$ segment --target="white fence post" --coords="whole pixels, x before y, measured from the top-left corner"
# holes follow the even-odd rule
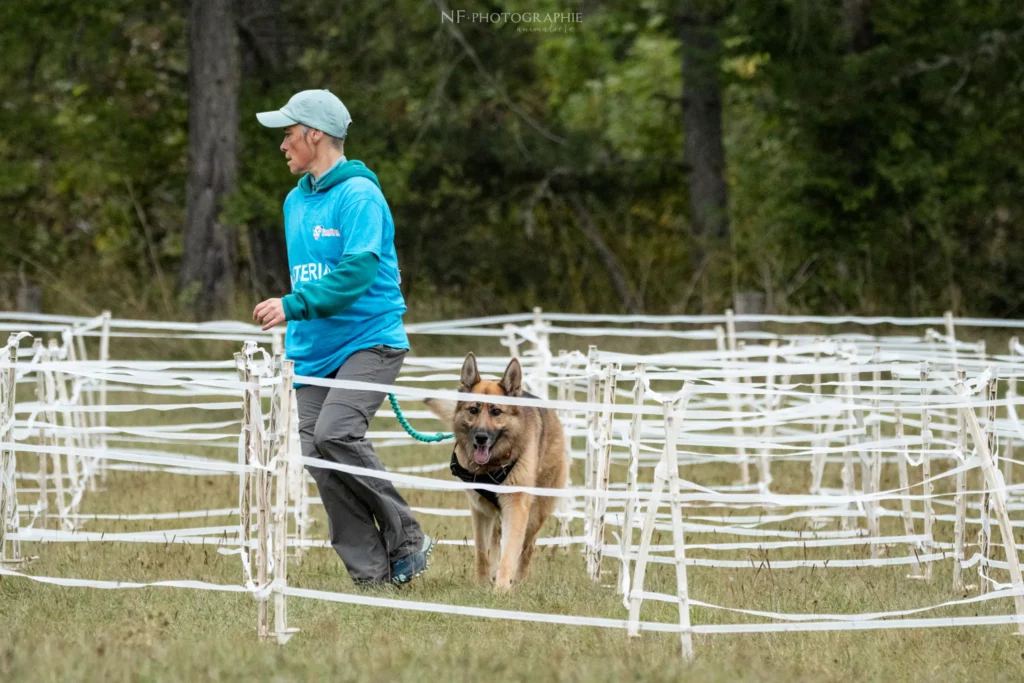
[[[16,366],[20,336],[12,333],[5,348],[0,351],[0,393],[0,566],[19,564],[22,560],[20,553],[20,541],[7,535],[19,533],[20,521],[18,506],[16,470],[16,455],[12,447],[14,440],[14,423],[16,396]]]
[[[910,497],[910,490],[907,458],[908,454],[908,447],[905,441],[905,434],[902,410],[897,404],[895,408],[896,438],[901,444],[900,449],[896,456],[901,494],[900,498],[905,535],[910,536],[915,535],[915,525]],[[925,578],[922,572],[921,563],[917,560],[919,550],[923,552],[923,546],[912,542],[908,544],[910,556],[916,558],[911,567],[909,578]]]
[[[664,452],[655,470],[651,493],[642,527],[641,540],[635,565],[631,589],[628,595],[629,609],[627,632],[629,636],[634,637],[639,636],[639,615],[642,602],[651,541],[657,520],[657,516],[667,479],[667,459]]]
[[[267,535],[269,522],[268,505],[269,482],[267,478],[261,409],[258,383],[259,377],[253,371],[252,351],[255,345],[247,341],[242,352],[235,354],[240,379],[244,385],[243,398],[242,448],[239,453],[240,463],[247,466],[240,478],[240,510],[243,575],[247,586],[257,591],[254,595],[257,601],[257,636],[262,639],[269,637],[268,603],[266,592],[267,584]],[[252,492],[255,479],[257,542],[253,549],[251,522]],[[254,478],[249,468],[258,467]],[[255,578],[252,564],[255,563]]]
[[[992,493],[993,508],[1000,528],[1001,538],[1009,571],[1012,586],[1015,592],[1014,599],[1016,611],[1018,617],[1017,626],[1019,635],[1024,635],[1024,582],[1021,572],[1012,523],[1006,508],[1007,489],[999,474],[991,455],[987,440],[971,407],[963,407],[958,410],[965,420],[974,440],[986,486]],[[969,399],[970,395],[962,381],[956,383],[956,391],[962,397]]]
[[[678,425],[677,421],[685,411],[689,396],[689,383],[684,383],[681,398],[677,399],[682,405],[677,409],[675,400],[665,403],[663,407],[665,422],[666,440],[665,449],[668,478],[675,564],[677,585],[681,646],[682,655],[688,661],[693,661],[694,657],[689,609],[689,594],[685,554],[685,538],[682,524],[677,447]]]
[[[844,496],[848,498],[854,496],[854,472],[853,453],[850,447],[852,443],[852,437],[846,436],[846,447],[843,452],[843,466],[841,472],[841,478]],[[853,401],[852,374],[845,372],[842,376],[845,384],[844,399],[846,405],[847,427],[857,424],[854,416]],[[841,530],[849,530],[850,524],[849,510],[851,506],[848,502],[844,507],[844,513],[840,521]],[[855,527],[858,523],[857,518],[854,517]]]
[[[111,311],[102,311],[103,320],[101,331],[99,359],[101,363],[101,371],[105,374],[100,383],[100,403],[102,410],[99,415],[99,426],[105,430],[107,423],[107,381],[105,376],[108,371],[106,365],[110,359],[109,349],[110,345],[110,333]],[[107,479],[107,461],[105,457],[99,460],[98,467],[101,482],[105,483]],[[101,450],[105,456],[107,448],[107,434],[101,431],[99,442]]]
[[[921,466],[922,470],[923,520],[923,532],[927,539],[924,546],[927,551],[934,548],[933,530],[934,516],[932,501],[934,486],[931,480],[931,446],[933,435],[930,426],[930,414],[926,400],[930,392],[926,386],[929,376],[930,370],[927,362],[922,362],[920,369],[920,378],[922,385],[920,389],[920,395],[922,402],[921,431],[922,441],[922,453]],[[924,571],[926,580],[931,580],[933,571],[931,562],[925,564]]]
[[[595,475],[594,479],[595,487],[604,492],[608,492],[613,435],[614,409],[616,398],[617,376],[619,368],[618,363],[610,363],[606,369],[603,382],[602,405],[605,406],[600,419]],[[591,570],[591,579],[600,583],[604,551],[605,522],[607,507],[607,498],[595,498],[592,541],[593,559]]]
[[[549,336],[540,307],[534,307],[533,312],[533,323],[535,339],[534,345],[536,357],[536,390],[539,397],[546,401],[549,397],[549,378],[550,354]]]
[[[772,454],[768,445],[774,435],[775,425],[773,420],[762,431],[761,438],[765,445],[760,452],[757,463],[759,478],[759,488],[762,493],[768,493],[772,482],[770,459]],[[776,340],[772,340],[769,345],[768,370],[765,375],[765,403],[764,408],[767,413],[771,413],[775,408],[775,395],[774,391],[775,379],[775,364],[778,344]]]
[[[643,414],[638,410],[631,417],[627,486],[629,496],[624,502],[620,543],[620,560],[618,590],[624,597],[624,605],[629,608],[630,560],[638,483],[639,459],[643,425]],[[645,397],[645,363],[639,362],[634,365],[635,380],[633,394],[633,403],[635,408],[643,408]]]
[[[877,494],[881,489],[881,478],[883,462],[881,449],[877,445],[881,441],[881,421],[880,402],[881,390],[880,386],[881,378],[881,371],[876,367],[872,374],[873,389],[872,414],[873,419],[872,428],[872,440],[876,445],[871,451],[870,460],[870,490],[872,494]],[[870,507],[872,524],[871,531],[876,538],[880,536],[880,527],[881,523],[880,512],[881,507],[878,501],[868,501],[866,505]],[[883,548],[877,541],[870,544],[870,556],[874,559],[880,557]],[[872,363],[877,365],[880,361],[881,348],[876,346],[872,359]]]
[[[599,414],[592,409],[588,409],[585,430],[585,476],[584,487],[589,490],[596,488],[597,428]],[[586,564],[588,575],[592,576],[594,559],[593,536],[593,526],[595,522],[596,500],[591,496],[587,496],[584,501],[584,548]],[[599,392],[599,363],[597,359],[597,347],[592,345],[589,349],[586,374],[587,378],[587,404],[592,405],[598,402]]]
[[[557,383],[557,399],[561,402],[570,402],[575,401],[575,381],[572,377],[572,356],[565,350],[560,350],[557,363],[559,370],[560,378]],[[573,437],[570,423],[575,417],[574,412],[570,409],[559,411],[560,420],[563,426],[564,455],[567,473],[566,487],[571,489],[572,467],[572,445]],[[574,507],[572,498],[563,497],[558,499],[556,515],[559,523],[559,537],[565,540],[559,546],[566,547],[571,544],[570,535],[571,531],[570,526]]]
[[[681,647],[683,656],[688,660],[693,660],[692,635],[690,630],[689,597],[685,556],[685,538],[683,530],[677,455],[678,424],[682,421],[690,395],[688,381],[676,398],[666,400],[663,404],[663,413],[665,421],[665,447],[660,461],[655,471],[651,495],[643,524],[641,542],[635,566],[631,590],[628,595],[629,607],[627,634],[632,637],[639,636],[639,616],[642,603],[652,536],[657,520],[657,514],[665,487],[669,485],[671,520],[672,524],[674,559],[681,631]]]
[[[820,494],[821,484],[826,462],[825,443],[822,439],[817,438],[823,431],[820,424],[820,416],[816,416],[814,426],[815,440],[813,441],[814,451],[811,457],[811,483],[809,491],[812,494]],[[820,360],[820,351],[815,350],[813,358],[816,368],[812,382],[812,402],[815,406],[822,402],[821,374],[817,367]],[[820,345],[820,339],[814,339],[815,346]]]
[[[503,331],[505,335],[504,342],[503,342],[508,348],[510,353],[510,357],[516,359],[520,359],[519,344],[515,326],[510,324],[503,325]]]
[[[944,316],[945,329],[947,340],[947,345],[949,346],[953,364],[957,362],[958,355],[957,344],[955,334],[955,330],[954,319],[952,311],[945,311]]]
[[[991,500],[991,489],[987,484],[983,472],[980,478],[983,490],[982,501],[980,511],[981,526],[978,534],[978,543],[981,560],[978,565],[979,587],[979,593],[983,595],[989,593],[989,560],[991,533],[991,524],[989,511]],[[992,377],[984,388],[985,395],[987,400],[985,428],[988,450],[993,459],[993,465],[998,471],[998,463],[996,457],[998,446],[995,428],[998,379],[994,372]]]
[[[1016,355],[1016,350],[1019,342],[1018,337],[1014,336],[1009,340],[1009,354],[1014,365],[1011,369],[1011,374],[1008,380],[1006,414],[1011,423],[1016,427],[1017,421],[1014,400],[1017,396]],[[1002,472],[1004,480],[1008,487],[1012,484],[1013,460],[1015,436],[1011,434],[1007,437],[1002,460]]]
[[[966,489],[966,473],[963,469],[966,459],[966,437],[967,429],[965,411],[957,410],[957,442],[956,451],[959,457],[955,464],[959,469],[956,475],[955,514],[952,580],[952,589],[955,594],[963,593],[966,588],[963,578],[963,569],[962,564],[965,559]],[[956,381],[958,385],[966,379],[966,372],[961,369],[956,369]]]
[[[45,401],[47,407],[46,414],[47,423],[50,434],[49,442],[57,452],[51,454],[50,460],[53,470],[53,480],[58,518],[58,524],[71,531],[69,515],[69,502],[65,485],[63,470],[64,463],[60,451],[60,442],[61,438],[58,434],[57,413],[54,409],[57,405],[55,372],[51,369],[42,371]],[[52,363],[59,360],[59,348],[55,339],[50,339],[47,350],[47,360]]]
[[[739,442],[737,450],[740,472],[740,484],[747,487],[750,483],[749,459],[744,442],[745,436],[741,418],[733,417],[733,433]],[[721,326],[715,327],[717,351],[734,361],[735,329],[733,324],[730,335],[728,348],[726,344],[725,333]],[[739,394],[734,389],[730,389],[728,396],[730,411],[736,415],[742,411],[742,402]],[[730,382],[734,385],[738,382],[738,378],[731,378]],[[733,362],[729,362],[729,367],[733,367]]]
[[[283,590],[287,587],[289,478],[293,460],[291,448],[292,409],[294,366],[293,361],[283,359],[282,355],[275,355],[274,368],[280,371],[281,382],[276,391],[276,403],[272,407],[272,428],[276,484],[276,491],[273,510],[274,522],[273,566],[275,635],[279,644],[284,644],[298,629],[288,627],[287,610],[287,598]]]

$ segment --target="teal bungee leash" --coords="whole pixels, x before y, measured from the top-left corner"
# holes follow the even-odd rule
[[[454,435],[450,433],[439,432],[433,435],[423,434],[415,430],[409,423],[404,416],[399,406],[397,399],[393,393],[389,393],[388,396],[391,406],[396,417],[402,427],[410,436],[419,441],[427,443],[433,443],[452,438]]]

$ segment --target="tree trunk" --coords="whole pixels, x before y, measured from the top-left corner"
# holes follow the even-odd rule
[[[847,51],[854,53],[861,53],[871,48],[874,43],[874,35],[869,15],[870,7],[870,0],[843,0],[842,7],[842,18],[844,26],[848,34]]]
[[[235,188],[238,123],[238,63],[235,26],[231,0],[191,0],[188,19],[189,51],[189,162],[186,201],[186,219],[180,280],[183,301],[192,307],[197,317],[204,318],[226,313],[232,297],[235,274],[235,231],[219,219],[223,198]]]
[[[684,159],[687,169],[691,218],[695,249],[691,261],[695,272],[704,265],[705,259],[724,247],[729,235],[729,221],[727,209],[727,188],[725,178],[725,158],[722,131],[722,89],[720,75],[722,44],[716,32],[718,18],[697,0],[685,1],[678,22],[682,61],[682,110],[684,138]]]

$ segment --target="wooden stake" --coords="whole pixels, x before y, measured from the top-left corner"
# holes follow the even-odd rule
[[[628,595],[629,605],[629,612],[627,628],[627,634],[631,637],[639,637],[639,613],[641,607],[650,547],[658,510],[665,487],[667,478],[667,456],[663,453],[661,460],[655,470],[651,493],[642,528],[641,541],[634,569],[632,587]]]
[[[824,440],[818,438],[822,432],[820,421],[820,416],[815,417],[814,430],[815,438],[812,442],[816,451],[812,454],[811,465],[811,483],[809,491],[812,494],[819,494],[826,461],[826,454],[820,450],[825,446]],[[821,380],[821,373],[816,370],[813,376],[812,385],[812,405],[819,405],[822,399]],[[813,357],[815,366],[820,362],[820,352],[816,350]],[[819,345],[821,340],[815,338],[814,345]]]
[[[877,445],[881,440],[881,423],[880,400],[881,390],[879,385],[881,380],[881,372],[877,368],[872,371],[873,391],[872,411],[873,415],[872,432],[872,439]],[[870,469],[870,494],[877,494],[881,489],[882,459],[882,449],[876,446],[871,452]],[[869,527],[874,538],[880,536],[880,527],[881,521],[879,513],[880,505],[878,501],[872,500],[867,503],[866,508],[870,508],[869,521]],[[870,556],[874,559],[879,558],[883,549],[879,543],[870,543]],[[880,362],[881,347],[875,346],[871,363],[876,364]],[[864,488],[868,488],[867,483]]]
[[[773,389],[775,382],[775,372],[774,368],[777,355],[777,340],[772,340],[769,345],[768,370],[765,376],[765,410],[769,413],[775,409],[775,405]],[[769,492],[772,479],[770,468],[771,450],[766,446],[761,449],[757,463],[759,478],[759,487],[761,492],[765,493]],[[770,423],[763,429],[761,437],[766,444],[774,437],[775,423]]]
[[[545,401],[549,399],[549,364],[550,356],[549,335],[546,324],[543,319],[541,307],[534,307],[533,312],[533,323],[535,338],[535,351],[537,359],[537,380],[536,385],[537,395]]]
[[[631,417],[627,486],[629,496],[624,503],[620,543],[620,560],[618,586],[619,593],[623,595],[625,607],[629,607],[629,589],[630,553],[632,549],[632,542],[637,490],[638,492],[638,473],[643,424],[643,415],[637,411]],[[645,400],[645,363],[639,362],[634,366],[635,380],[633,394],[633,403],[635,407],[643,407]]]
[[[854,470],[853,453],[850,447],[853,441],[852,437],[846,436],[846,443],[847,447],[843,452],[843,465],[841,476],[844,496],[851,498],[854,494]],[[844,373],[843,378],[846,385],[845,392],[845,400],[847,408],[847,419],[848,425],[856,425],[852,403],[853,399],[852,377],[851,373]],[[840,521],[840,530],[848,530],[850,526],[850,517],[844,514]],[[847,504],[846,508],[849,510],[851,506]],[[855,516],[855,526],[857,523]]]
[[[726,317],[726,330],[728,337],[728,345],[729,351],[735,354],[737,347],[737,343],[734,311],[731,309],[727,309],[725,313]]]
[[[986,484],[984,472],[981,472],[980,481],[983,491],[980,513],[980,528],[978,536],[979,551],[981,559],[978,565],[979,585],[979,594],[988,594],[990,587],[990,583],[988,579],[991,532],[990,514],[991,490]],[[998,452],[998,446],[995,428],[998,381],[995,371],[986,388],[987,402],[985,429],[989,453],[995,456]],[[998,460],[993,456],[993,465],[998,471]]]
[[[953,363],[956,363],[957,359],[957,344],[955,334],[955,330],[953,313],[949,311],[944,312],[945,332],[946,330],[947,343],[950,349]]]
[[[934,547],[933,532],[934,513],[931,498],[934,488],[931,478],[931,445],[933,437],[930,427],[930,415],[926,400],[929,392],[925,385],[929,377],[929,366],[927,362],[922,362],[920,372],[920,378],[922,385],[920,391],[922,403],[921,430],[922,440],[922,462],[923,525],[924,534],[927,538],[924,548],[930,552]],[[932,563],[925,564],[924,571],[925,579],[930,580],[932,576]]]
[[[571,375],[570,357],[566,350],[562,349],[558,354],[557,367],[560,368],[561,377],[557,382],[557,390],[556,397],[559,402],[567,402],[573,400],[575,392]],[[574,416],[571,410],[560,410],[559,414],[564,432],[564,454],[567,474],[566,487],[571,489],[572,451],[572,435],[570,423]],[[565,547],[569,546],[570,524],[572,512],[572,500],[566,496],[558,500],[556,513],[559,523],[559,536],[565,540],[559,547]]]
[[[904,441],[905,436],[902,409],[897,405],[895,409],[896,437],[901,443],[900,450],[896,456],[897,460],[899,479],[901,491],[901,503],[904,531],[905,535],[910,536],[915,535],[915,525],[913,517],[911,501],[909,495],[909,479],[907,459],[908,453],[908,447]],[[909,556],[915,558],[908,578],[925,578],[921,565],[917,560],[918,552],[924,553],[923,545],[911,542],[909,546]]]
[[[249,385],[251,381],[250,370],[246,357],[239,351],[234,357],[240,381],[246,385],[243,389],[242,420],[242,448],[239,454],[239,465],[249,465],[253,446],[253,433],[255,428],[252,422],[252,412],[253,393]],[[251,570],[252,545],[251,540],[251,473],[247,468],[240,476],[239,500],[240,520],[240,541],[242,549],[243,571],[243,582],[247,583],[252,581]]]
[[[287,627],[287,598],[283,590],[287,586],[289,477],[292,458],[291,451],[291,403],[293,391],[294,363],[277,355],[275,359],[274,368],[280,368],[281,383],[276,390],[276,409],[272,414],[272,431],[276,453],[275,475],[276,479],[276,492],[274,510],[274,607],[275,633],[278,644],[284,644],[298,629]]]
[[[97,414],[93,412],[84,413],[76,410],[74,417],[79,442],[86,448],[95,448],[98,435],[87,433],[82,430],[83,427],[95,427]],[[88,361],[84,341],[84,335],[80,328],[73,328],[66,331],[65,336],[69,351],[69,359],[73,362],[77,360]],[[99,460],[90,458],[83,460],[83,468],[86,479],[85,484],[89,492],[97,492],[97,478],[96,473]],[[91,389],[83,389],[80,394],[81,405],[93,406],[95,402],[95,392]],[[87,387],[86,380],[79,380]]]
[[[746,447],[743,443],[745,435],[740,417],[733,417],[733,432],[739,443],[737,450],[739,459],[740,477],[740,483],[744,486],[750,486],[750,475],[749,460]],[[730,388],[728,399],[731,412],[735,415],[742,412],[742,404],[739,394]],[[725,332],[721,326],[716,326],[716,343],[719,353],[725,354],[726,348]],[[735,338],[735,331],[733,327],[732,340],[729,349],[730,353],[728,357],[733,358]],[[735,383],[736,379],[730,380]],[[734,365],[730,362],[730,366]]]
[[[55,494],[55,499],[58,515],[58,523],[69,531],[68,505],[63,472],[63,462],[60,452],[52,453],[50,460],[53,470],[53,479]],[[60,448],[59,437],[56,431],[57,424],[56,411],[52,409],[56,404],[56,396],[55,377],[52,370],[44,370],[43,374],[45,393],[46,417],[50,433],[49,443],[56,449]],[[51,339],[48,345],[47,359],[52,362],[59,360],[59,348],[55,339]]]
[[[111,311],[102,311],[103,320],[101,331],[99,359],[102,363],[101,370],[105,375],[107,371],[106,365],[109,359]],[[99,426],[104,429],[107,425],[107,381],[105,377],[100,382],[100,403],[102,410],[99,414]],[[101,482],[105,483],[107,479],[107,461],[105,457],[99,460],[98,467]],[[105,455],[107,447],[107,435],[101,432],[98,444]]]
[[[307,537],[310,522],[309,507],[309,499],[307,493],[308,484],[307,480],[310,476],[299,459],[301,455],[301,444],[298,432],[298,416],[295,389],[290,390],[290,411],[291,415],[289,432],[290,452],[293,456],[289,461],[289,504],[293,509],[293,521],[295,529],[295,536],[298,542],[294,555],[300,563],[306,549],[304,543]]]
[[[1001,538],[1013,588],[1015,592],[1014,599],[1018,619],[1017,626],[1019,635],[1024,635],[1024,582],[1021,572],[1012,523],[1006,507],[1007,488],[1000,480],[986,440],[973,410],[966,406],[958,411],[965,419],[976,445],[987,487],[991,490],[993,506],[1000,529]],[[965,398],[969,398],[969,394],[962,381],[957,381],[956,391]]]
[[[854,380],[850,387],[852,403],[852,413],[857,434],[852,439],[858,446],[857,452],[861,473],[861,494],[870,494],[872,485],[871,464],[869,455],[862,449],[863,445],[867,440],[864,416],[864,411],[857,402],[860,396],[859,373],[853,373]],[[865,501],[863,506],[866,519],[866,525],[870,536],[875,537],[879,535],[877,524],[877,517],[871,501]],[[850,475],[851,489],[855,490],[852,455],[851,453],[850,468]]]
[[[965,544],[964,540],[966,515],[966,474],[962,467],[966,459],[966,437],[967,429],[964,411],[957,410],[957,452],[960,457],[954,461],[956,466],[961,469],[956,474],[954,541],[953,555],[954,559],[952,581],[954,594],[962,594],[966,589],[962,574],[963,570],[962,565],[965,558]],[[958,385],[966,379],[966,373],[963,369],[956,368],[956,380]]]
[[[518,359],[520,358],[518,338],[514,326],[510,324],[505,324],[503,327],[503,331],[505,335],[505,341],[510,353],[511,358]]]
[[[618,363],[612,363],[606,368],[601,401],[605,408],[602,413],[599,427],[598,450],[596,456],[596,469],[594,481],[598,489],[604,492],[608,492],[613,435],[614,407],[616,399],[617,376],[619,367]],[[605,519],[607,508],[607,498],[595,498],[592,544],[594,555],[591,577],[595,582],[600,582],[604,551]]]
[[[76,528],[76,522],[74,516],[77,512],[82,497],[88,487],[89,475],[94,466],[80,460],[78,453],[79,446],[87,446],[86,439],[80,435],[84,434],[85,419],[80,410],[70,411],[60,411],[60,420],[65,430],[63,440],[68,468],[69,491],[68,515],[65,521],[65,529],[72,530]],[[58,400],[65,408],[70,408],[71,402],[64,373],[55,370],[53,374]],[[69,330],[63,334],[64,345],[67,350],[69,362],[74,362],[74,340]],[[87,462],[95,463],[95,458]]]
[[[599,414],[592,410],[587,413],[585,451],[585,488],[589,490],[596,488],[596,479],[598,443],[597,425]],[[594,525],[596,521],[595,514],[597,507],[596,499],[589,495],[584,502],[584,548],[587,571],[589,576],[593,576],[595,559],[595,550],[593,546]],[[588,352],[587,377],[587,403],[591,405],[598,402],[599,393],[600,371],[596,346],[591,345]]]
[[[12,565],[21,563],[20,541],[8,536],[19,532],[20,525],[18,506],[16,468],[16,454],[12,447],[14,442],[14,423],[16,396],[16,366],[19,344],[19,340],[16,334],[11,334],[1,357],[5,362],[5,367],[0,368],[0,565]]]
[[[666,442],[665,449],[668,478],[673,536],[674,556],[676,571],[679,618],[681,629],[681,653],[686,660],[692,662],[694,657],[689,609],[689,596],[685,555],[685,539],[683,530],[678,469],[677,446],[678,425],[677,418],[677,410],[675,402],[666,402],[663,406],[665,420]],[[684,385],[679,412],[684,414],[689,396],[688,383]]]
[[[1019,342],[1018,337],[1014,336],[1009,340],[1009,349],[1012,366],[1010,377],[1008,381],[1006,415],[1013,425],[1017,424],[1014,401],[1017,396],[1016,355],[1017,346]],[[1004,482],[1009,487],[1012,483],[1014,444],[1017,437],[1011,434],[1006,440],[1002,462],[1002,469]]]
[[[41,528],[47,528],[48,522],[49,493],[48,454],[40,452],[38,456],[39,474],[39,484],[38,505]],[[44,374],[42,370],[36,370],[36,401],[42,405],[46,405],[46,394]],[[42,346],[42,340],[37,338],[33,343],[33,356],[45,363],[48,359],[48,353]],[[50,438],[47,433],[47,427],[45,419],[40,419],[38,437],[40,444],[45,445],[50,445]],[[40,417],[45,418],[45,412],[40,410]]]
[[[270,505],[271,491],[271,476],[268,470],[267,445],[263,442],[260,391],[257,385],[252,388],[253,396],[250,406],[253,411],[253,418],[249,424],[256,425],[252,432],[252,456],[259,468],[255,474],[257,518],[256,575],[256,583],[261,589],[267,587],[269,580],[269,565],[268,542],[271,523]],[[270,637],[268,614],[268,597],[264,595],[257,600],[258,615],[257,628],[259,638],[266,638]],[[259,377],[254,373],[250,373],[250,378],[258,381]],[[248,363],[254,363],[250,356]]]

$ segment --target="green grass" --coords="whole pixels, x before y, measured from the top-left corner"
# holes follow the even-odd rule
[[[1024,643],[1009,626],[854,632],[694,636],[696,660],[691,666],[681,661],[677,635],[650,633],[630,640],[623,631],[470,618],[289,598],[289,622],[302,630],[285,646],[258,642],[255,631],[256,602],[246,595],[163,588],[107,590],[54,587],[15,577],[0,580],[0,681],[141,680],[395,680],[400,681],[563,680],[567,681],[692,680],[709,681],[1024,680]],[[751,569],[689,568],[691,596],[710,603],[761,610],[816,613],[886,611],[939,603],[951,599],[950,562],[937,564],[931,583],[906,580],[907,568],[771,570],[772,560],[803,557],[803,551],[690,552],[691,556],[751,560]],[[473,584],[471,548],[442,546],[433,554],[431,571],[405,590],[380,595],[423,601],[529,611],[625,618],[625,611],[613,588],[594,585],[587,577],[579,548],[538,551],[531,581],[504,596]],[[23,553],[39,557],[26,571],[37,575],[132,581],[186,579],[238,584],[242,577],[238,557],[218,554],[215,548],[168,544],[24,544]],[[109,513],[209,509],[237,505],[236,477],[112,472],[105,490],[87,495],[81,511]],[[289,569],[289,585],[332,591],[354,590],[340,561],[330,549],[313,549]],[[88,523],[86,530],[125,531],[230,524],[233,518]],[[443,446],[381,449],[383,461],[391,467],[440,461],[448,456]],[[468,518],[420,516],[426,532],[448,540],[471,537]],[[783,463],[775,467],[776,491],[807,492],[807,464]],[[410,504],[425,507],[464,507],[462,494],[408,490]],[[682,471],[700,484],[729,483],[736,475],[735,467],[706,465]],[[922,616],[1004,614],[1013,608],[1008,601],[940,610]],[[674,592],[673,568],[654,565],[648,574],[648,590]],[[725,612],[694,608],[694,624],[759,621]],[[862,558],[869,554],[866,545],[808,551],[812,558]],[[674,622],[678,616],[673,605],[645,602],[644,620]],[[160,412],[119,417],[127,423],[142,424],[168,417]],[[691,543],[751,540],[745,537],[693,535]],[[221,415],[193,413],[172,418],[181,422],[224,419]],[[175,448],[183,452],[233,458],[233,451]],[[323,539],[327,524],[318,505],[313,535]],[[882,533],[900,534],[898,519],[885,519]],[[608,558],[604,584],[612,583],[618,566]],[[34,458],[22,457],[19,470],[34,471]],[[838,479],[838,468],[831,465],[825,476],[833,485]],[[952,530],[940,524],[937,539],[948,540]],[[886,471],[885,487],[894,486],[896,471]],[[112,394],[112,401],[137,400],[130,394]],[[383,419],[373,429],[395,426]],[[692,514],[721,513],[710,507]],[[798,521],[781,528],[801,529]]]

